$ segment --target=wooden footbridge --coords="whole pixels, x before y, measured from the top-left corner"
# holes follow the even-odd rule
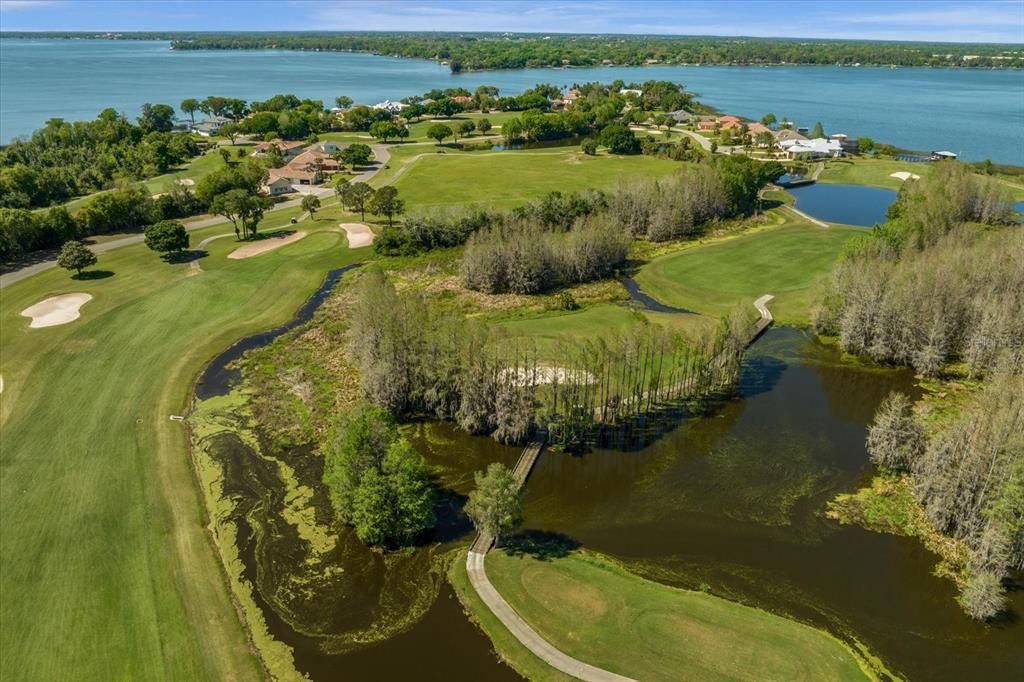
[[[537,434],[525,447],[513,471],[513,477],[519,490],[523,488],[538,458],[546,446],[548,439],[547,430],[540,430]],[[469,550],[472,553],[486,554],[492,547],[494,543],[494,537],[489,533],[479,532]]]

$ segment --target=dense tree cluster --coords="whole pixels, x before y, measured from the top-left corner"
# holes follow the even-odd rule
[[[618,423],[645,415],[661,404],[686,397],[696,397],[731,380],[748,337],[751,322],[745,316],[733,316],[697,346],[656,326],[627,333],[575,342],[561,349],[557,367],[540,365],[528,343],[494,334],[482,325],[430,306],[417,291],[407,290],[399,293],[380,271],[366,271],[359,282],[349,330],[350,350],[359,367],[362,397],[396,416],[424,414],[454,422],[472,434],[489,435],[502,443],[523,443],[537,424],[545,426],[556,442],[577,446],[593,435],[596,424]]]
[[[806,64],[823,65],[846,64],[922,66],[1013,67],[1024,62],[1014,46],[982,44],[914,43],[793,39],[659,36],[605,35],[573,35],[430,33],[279,33],[250,34],[164,34],[172,39],[173,49],[276,49],[353,51],[446,61],[452,71],[538,67],[591,66],[604,64],[641,65],[648,63],[717,64]]]
[[[555,231],[529,221],[513,220],[498,226],[486,228],[469,238],[462,262],[462,275],[465,287],[487,293],[536,294],[561,286],[607,278],[627,259],[629,248],[629,237],[609,214],[580,218],[568,232]]]
[[[426,212],[421,211],[407,216],[401,224],[396,224],[380,229],[374,242],[374,248],[377,253],[390,256],[412,255],[437,248],[447,248],[461,245],[475,232],[502,219],[501,215],[485,209],[471,208],[467,209],[438,210]]]
[[[914,491],[933,527],[966,543],[969,553],[959,603],[973,618],[990,619],[1005,607],[1003,580],[1010,569],[1024,569],[1024,377],[1022,373],[1024,347],[1017,345],[992,373],[990,380],[958,417],[941,425],[925,444],[921,428],[905,396],[891,395],[881,406],[869,433],[868,446],[873,459],[890,470],[910,473]]]
[[[62,207],[55,207],[43,212],[35,212],[25,209],[0,208],[0,260],[7,260],[33,250],[55,248],[70,240],[75,240],[81,236],[81,228],[77,221]]]
[[[382,409],[367,405],[360,405],[340,419],[326,448],[323,480],[329,491],[333,507],[343,521],[353,526],[359,539],[369,545],[390,548],[411,544],[421,532],[434,526],[434,491],[428,479],[424,458],[398,432],[397,426],[389,413]]]
[[[170,132],[173,110],[169,106],[146,104],[137,126],[112,109],[105,109],[94,121],[70,123],[56,117],[26,139],[18,139],[0,149],[0,207],[29,208],[46,206],[110,187],[117,180],[139,180],[162,173],[196,155],[200,151],[190,134]]]
[[[845,350],[879,361],[910,365],[926,376],[939,376],[950,361],[965,361],[974,375],[983,375],[1000,362],[1007,349],[1024,345],[1024,233],[1017,229],[982,229],[973,222],[1006,222],[1011,206],[1003,193],[988,180],[971,176],[951,165],[902,192],[888,222],[848,247],[846,255],[836,266],[814,321],[820,333],[838,335]]]

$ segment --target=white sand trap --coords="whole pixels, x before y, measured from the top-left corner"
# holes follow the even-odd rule
[[[244,259],[260,255],[264,253],[295,242],[305,237],[307,233],[303,231],[299,231],[283,236],[270,236],[256,242],[242,246],[231,252],[227,257],[229,259]]]
[[[68,323],[80,318],[79,308],[93,298],[89,293],[72,293],[48,298],[22,311],[21,315],[32,318],[30,328],[40,328],[54,326]]]
[[[897,172],[890,173],[890,177],[896,178],[902,181],[909,179],[919,180],[921,176],[905,171],[901,171]]]
[[[177,180],[177,184],[184,186],[193,186],[195,183],[193,179],[187,178]]]
[[[341,223],[340,227],[346,232],[348,240],[349,248],[358,248],[368,246],[373,243],[375,236],[371,229],[366,224],[360,223]]]
[[[571,382],[583,384],[597,384],[596,378],[590,373],[584,370],[576,370],[559,367],[545,366],[541,365],[534,368],[505,368],[499,374],[500,381],[510,382],[518,386],[523,386]]]

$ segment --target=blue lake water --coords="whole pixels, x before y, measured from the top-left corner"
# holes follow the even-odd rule
[[[427,60],[410,60],[363,54],[274,51],[171,51],[167,42],[82,40],[0,39],[0,141],[27,134],[57,115],[68,120],[92,119],[101,109],[112,106],[134,117],[144,102],[180,103],[183,98],[216,94],[253,100],[285,92],[330,102],[342,93],[366,104],[421,93],[436,87],[495,85],[505,94],[515,94],[542,81],[562,86],[592,81],[665,79],[682,83],[706,102],[728,113],[758,118],[769,111],[808,127],[821,120],[827,133],[842,132],[921,150],[951,150],[970,160],[990,159],[1024,166],[1024,72],[1003,70],[912,69],[817,67],[702,67],[692,66],[602,67],[579,69],[541,69],[453,74],[444,66]]]
[[[816,183],[787,189],[796,199],[796,207],[811,216],[826,222],[869,227],[885,221],[887,208],[896,200],[896,192],[886,189],[856,185]]]

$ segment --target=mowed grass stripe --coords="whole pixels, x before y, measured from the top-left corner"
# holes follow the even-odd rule
[[[191,470],[183,424],[169,421],[169,409],[184,410],[194,377],[211,357],[240,337],[285,322],[330,270],[356,258],[336,233],[307,236],[320,250],[304,253],[270,253],[240,262],[224,259],[236,245],[233,239],[214,241],[198,275],[187,264],[167,265],[139,244],[101,256],[98,268],[116,273],[107,279],[74,281],[63,271],[52,270],[5,289],[0,308],[0,370],[4,375],[0,502],[5,516],[0,548],[4,602],[0,627],[0,665],[7,680],[58,679],[251,679],[261,676],[228,597],[219,565],[202,532],[202,513]],[[78,321],[59,327],[31,331],[19,310],[51,293],[83,291],[94,295]],[[194,234],[193,241],[231,229],[224,225]]]
[[[487,571],[492,583],[517,612],[553,645],[568,654],[602,668],[641,680],[864,680],[872,677],[851,650],[827,633],[779,616],[703,593],[676,589],[640,578],[611,561],[591,553],[577,552],[561,557],[539,559],[497,551],[487,556]]]

